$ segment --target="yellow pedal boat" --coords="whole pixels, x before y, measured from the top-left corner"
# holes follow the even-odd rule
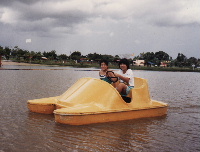
[[[99,79],[91,78],[81,78],[64,93],[59,96],[47,98],[28,100],[28,107],[31,112],[41,113],[46,114],[53,114],[54,112],[56,122],[64,124],[77,125],[83,125],[87,124],[108,122],[117,121],[127,120],[141,118],[162,116],[167,114],[167,104],[159,101],[151,100],[150,96],[149,91],[148,83],[146,79],[134,77],[135,86],[128,95],[131,99],[131,103],[126,103],[116,89],[110,84],[106,82]]]

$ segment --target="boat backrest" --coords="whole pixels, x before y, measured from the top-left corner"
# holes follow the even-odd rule
[[[70,107],[70,106],[90,104],[92,105],[92,104],[96,106],[101,107],[102,110],[107,109],[113,109],[128,108],[128,106],[123,100],[120,95],[114,87],[108,83],[99,79],[91,78],[84,78],[80,79],[64,93],[58,98],[58,100],[57,104]]]
[[[148,82],[147,80],[142,78],[134,77],[134,87],[127,96],[132,98],[131,103],[128,104],[132,107],[138,107],[151,105],[151,100],[149,90]]]

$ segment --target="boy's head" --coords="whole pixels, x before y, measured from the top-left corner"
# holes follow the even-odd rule
[[[124,58],[125,59],[122,59],[120,60],[118,66],[119,64],[119,69],[121,64],[125,64],[127,67],[128,70],[130,66],[129,67],[130,64],[128,60]]]

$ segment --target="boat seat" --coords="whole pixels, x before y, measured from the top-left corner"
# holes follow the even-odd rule
[[[139,107],[147,105],[146,106],[152,105],[151,104],[151,100],[149,90],[148,82],[147,80],[142,78],[134,77],[134,87],[127,96],[131,98],[131,102],[127,104],[129,104],[129,106],[134,107]]]

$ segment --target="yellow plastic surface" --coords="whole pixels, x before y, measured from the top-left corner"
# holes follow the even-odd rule
[[[62,105],[64,107],[71,107],[69,110],[73,108],[74,109],[74,113],[77,112],[84,112],[91,111],[96,112],[100,110],[110,110],[128,108],[128,106],[121,97],[120,95],[114,87],[106,82],[99,79],[89,78],[82,78],[76,83],[68,90],[62,95],[58,98],[58,102],[57,103],[58,105]]]
[[[39,99],[31,100],[28,101],[28,107],[32,112],[45,113],[47,114],[54,113],[57,122],[69,124],[83,124],[122,120],[137,118],[147,116],[145,117],[154,116],[160,116],[166,114],[167,110],[167,104],[162,102],[151,100],[149,92],[149,89],[147,80],[140,78],[135,78],[135,88],[131,90],[128,96],[132,98],[131,103],[127,103],[123,100],[121,96],[113,86],[106,82],[99,79],[91,78],[82,78],[69,88],[66,92],[59,96],[55,97]],[[119,117],[120,113],[128,111],[127,116]],[[77,116],[85,116],[85,121],[81,122],[80,119],[84,117],[77,118]],[[133,112],[130,111],[136,111],[133,113],[137,115],[131,116],[128,115]],[[104,117],[105,114],[109,114],[109,118]],[[140,111],[138,116],[138,113],[139,110],[143,111],[143,116]],[[148,114],[147,110],[152,113]],[[48,110],[49,106],[52,109]],[[44,110],[40,109],[44,107]],[[80,122],[75,122],[79,120]],[[92,117],[98,118],[96,119]]]

